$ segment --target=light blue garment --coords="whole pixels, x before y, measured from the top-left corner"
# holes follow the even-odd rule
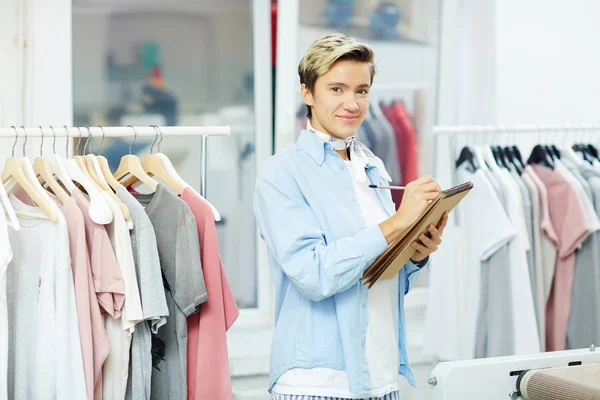
[[[254,209],[261,235],[267,244],[269,263],[275,287],[275,329],[271,352],[270,391],[278,378],[289,369],[321,367],[345,370],[348,374],[350,392],[363,395],[370,393],[370,383],[364,345],[367,327],[367,301],[368,289],[359,281],[364,271],[387,247],[387,243],[378,225],[367,228],[357,201],[350,173],[343,160],[330,145],[310,132],[303,129],[296,144],[267,159],[257,182],[254,203]],[[400,362],[399,371],[414,386],[414,378],[407,359],[404,311],[404,297],[418,277],[419,267],[409,261],[397,276],[399,287],[398,322]],[[370,158],[365,168],[369,181],[364,184],[388,184],[390,178],[379,158]],[[389,190],[373,189],[390,217],[396,211]]]

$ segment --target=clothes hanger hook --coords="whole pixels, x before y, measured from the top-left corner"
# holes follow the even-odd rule
[[[90,143],[93,139],[93,138],[90,127],[88,126],[84,127],[87,129],[88,133],[88,135],[85,146],[84,147],[84,154],[88,154],[87,150],[89,145],[91,149],[91,145]]]
[[[132,142],[130,143],[129,148],[129,153],[131,156],[132,147],[135,142],[137,138],[137,133],[135,129],[132,125],[128,125],[128,127],[132,128],[132,129],[134,132],[134,138]]]
[[[155,138],[151,146],[150,153],[150,154],[154,154],[153,153],[154,146],[157,141],[159,132],[158,133],[157,125],[149,125],[156,131]]]
[[[101,129],[102,133],[102,137],[100,145],[98,151],[98,155],[101,155],[103,145],[105,136],[105,132],[102,126],[97,126]]]
[[[19,126],[23,129],[25,136],[25,140],[23,144],[23,157],[26,157],[26,146],[28,138],[26,130],[24,126]]]
[[[160,153],[161,149],[160,151],[160,146],[163,140],[163,133],[159,126],[157,126],[157,128],[160,134],[160,139],[157,145],[158,152]]]
[[[82,140],[82,136],[81,129],[78,125],[77,128],[79,132],[79,138],[76,150],[76,155],[79,155],[79,148]]]
[[[55,143],[56,145],[56,133],[53,127],[54,126],[50,126],[51,131],[52,129],[53,135],[53,153],[56,154]]]
[[[14,157],[14,152],[18,139],[18,131],[16,127],[15,126],[11,126],[11,128],[13,128],[15,132],[15,140],[12,147],[12,157]]]
[[[43,147],[44,138],[44,134],[42,126],[39,126],[41,133],[40,150],[40,157],[42,157]]]
[[[69,131],[66,125],[64,125],[65,132],[66,132],[65,149],[65,157],[68,157],[68,149],[69,135]]]

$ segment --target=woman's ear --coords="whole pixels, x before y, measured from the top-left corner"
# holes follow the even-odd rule
[[[312,106],[314,105],[314,101],[313,96],[311,92],[306,85],[307,84],[302,83],[301,86],[301,95],[304,103],[308,106]]]

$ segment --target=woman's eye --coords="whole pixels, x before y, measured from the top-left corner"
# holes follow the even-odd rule
[[[341,92],[341,88],[337,87],[333,87],[332,90],[333,91],[336,93],[340,93]]]
[[[364,89],[360,89],[362,90],[359,90],[359,94],[364,95],[368,94],[368,91]]]

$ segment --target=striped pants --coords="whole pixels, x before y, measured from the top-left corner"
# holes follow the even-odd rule
[[[300,395],[290,395],[271,393],[271,400],[350,400],[346,398],[324,396]],[[372,397],[363,400],[400,400],[400,395],[398,391],[387,394],[382,397]]]

